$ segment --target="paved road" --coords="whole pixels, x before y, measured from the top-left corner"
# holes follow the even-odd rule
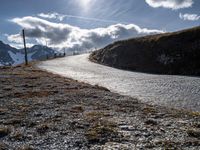
[[[80,55],[67,57],[43,62],[38,65],[39,68],[67,77],[92,84],[93,85],[97,84],[98,85],[103,86],[111,90],[111,91],[137,98],[144,102],[149,102],[147,103],[162,105],[179,108],[186,108],[191,110],[200,111],[200,78],[196,77],[177,76],[163,75],[157,75],[141,73],[126,71],[113,68],[93,63],[88,60],[88,54],[83,54],[85,55]]]

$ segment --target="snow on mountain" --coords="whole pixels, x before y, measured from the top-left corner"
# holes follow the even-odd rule
[[[11,65],[16,65],[24,63],[24,49],[17,49],[10,46],[6,44],[4,44],[1,40],[0,43],[0,66]],[[47,58],[48,57],[53,57],[55,53],[59,53],[58,52],[48,47],[40,45],[36,45],[30,48],[27,48],[28,56],[28,61],[37,60],[43,60]]]
[[[16,65],[24,63],[24,54],[20,53],[22,52],[13,53],[12,51],[8,51],[8,52],[10,56],[14,62],[12,65]],[[32,56],[34,53],[29,53],[28,56],[28,61],[32,61],[32,59],[33,61]]]

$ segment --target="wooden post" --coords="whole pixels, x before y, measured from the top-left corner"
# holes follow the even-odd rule
[[[25,55],[25,65],[28,65],[28,59],[27,54],[26,43],[25,34],[25,30],[23,28],[22,32],[23,36],[24,47]]]
[[[64,56],[66,56],[66,52],[64,47]]]

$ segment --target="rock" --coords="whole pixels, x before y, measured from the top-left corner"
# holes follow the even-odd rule
[[[10,133],[10,129],[6,127],[1,127],[0,130],[0,138],[2,138],[6,136]]]
[[[149,120],[145,121],[145,124],[150,125],[158,125],[158,122],[157,121],[152,119],[147,119]]]

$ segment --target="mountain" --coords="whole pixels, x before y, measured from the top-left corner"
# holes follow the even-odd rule
[[[0,66],[3,65],[13,64],[14,62],[14,61],[11,56],[10,53],[16,54],[18,51],[18,50],[6,44],[4,44],[1,40],[0,42]]]
[[[20,64],[24,62],[24,49],[17,49],[10,46],[6,44],[4,44],[1,40],[0,42],[0,66],[9,65],[16,65]],[[48,57],[53,57],[55,53],[59,53],[58,52],[48,47],[40,45],[36,45],[30,48],[27,48],[28,55],[28,59],[29,61],[38,60],[43,60],[47,58]]]
[[[90,56],[90,60],[99,63],[118,68],[130,70],[135,71],[152,73],[165,74],[170,74],[193,75],[200,75],[200,26],[193,28],[176,32],[153,35],[137,38],[121,41],[116,42],[107,46],[104,48],[94,52]]]
[[[28,53],[31,54],[32,54],[31,57],[33,60],[42,60],[47,58],[48,57],[53,57],[55,53],[59,53],[58,52],[46,46],[38,45],[36,45],[32,47],[27,49]]]

